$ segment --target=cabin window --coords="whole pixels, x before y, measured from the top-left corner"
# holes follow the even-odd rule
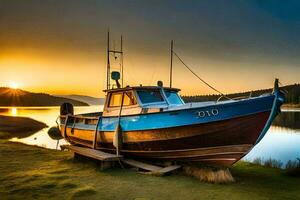
[[[182,105],[183,103],[181,99],[176,91],[165,91],[165,94],[167,98],[169,103],[175,105]]]
[[[164,102],[164,100],[159,90],[141,90],[137,91],[137,92],[140,99],[143,104],[158,102]]]
[[[124,96],[123,105],[124,106],[136,105],[137,103],[137,102],[132,92],[130,91],[126,92],[124,92]]]
[[[110,107],[117,107],[121,106],[122,93],[120,92],[118,93],[111,93],[110,97],[109,106]]]

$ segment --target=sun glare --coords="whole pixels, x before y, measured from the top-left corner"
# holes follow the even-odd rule
[[[18,111],[16,107],[13,107],[11,110],[11,115],[13,116],[17,116],[18,115]]]
[[[11,82],[13,83],[10,83],[10,88],[17,89],[19,88],[19,84],[15,82]]]

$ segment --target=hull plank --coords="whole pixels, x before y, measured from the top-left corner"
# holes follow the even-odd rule
[[[167,160],[171,161],[192,162],[198,162],[207,163],[211,164],[216,162],[223,163],[222,165],[227,165],[227,166],[231,165],[244,156],[254,145],[246,144],[244,145],[237,145],[225,146],[206,148],[188,149],[182,150],[160,151],[147,151],[143,152],[135,151],[130,151],[122,150],[121,153],[125,156],[143,159],[156,160]],[[107,149],[99,148],[100,150],[109,152],[113,153],[115,151],[112,149]]]

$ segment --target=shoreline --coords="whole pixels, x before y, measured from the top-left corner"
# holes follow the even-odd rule
[[[10,116],[0,115],[0,139],[10,139],[15,137],[20,138],[24,138],[29,136],[35,133],[44,128],[48,127],[45,123],[37,121],[33,119],[26,117],[18,117]]]

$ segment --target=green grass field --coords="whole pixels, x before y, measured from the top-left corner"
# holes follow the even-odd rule
[[[262,199],[300,199],[300,179],[286,176],[283,170],[267,168],[243,162],[239,162],[231,169],[232,173],[236,180],[236,183],[226,184],[213,184],[201,182],[195,178],[177,174],[162,177],[158,177],[138,174],[128,169],[115,168],[101,171],[96,162],[84,162],[74,161],[72,153],[52,150],[16,143],[0,140],[0,199],[118,199],[122,200],[131,199],[183,199],[187,200],[192,199]]]

